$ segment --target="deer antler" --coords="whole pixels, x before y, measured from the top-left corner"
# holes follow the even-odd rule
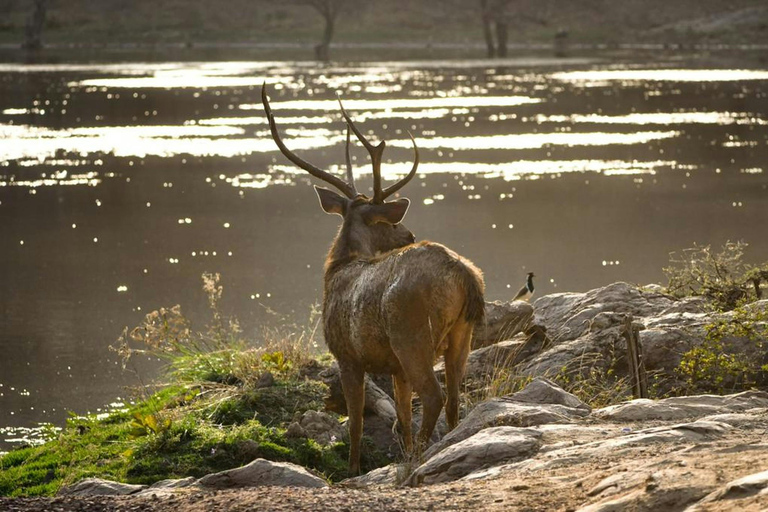
[[[374,193],[373,202],[379,204],[383,203],[385,199],[406,185],[415,175],[419,161],[419,153],[414,139],[410,132],[408,132],[414,147],[415,155],[415,159],[414,164],[410,172],[401,180],[384,190],[381,187],[381,167],[382,155],[385,148],[385,141],[381,141],[378,145],[374,145],[368,141],[356,126],[344,108],[340,97],[337,96],[338,101],[344,118],[348,126],[352,130],[368,152],[371,158],[373,170],[373,185]]]
[[[414,161],[411,171],[402,179],[389,187],[382,191],[382,201],[399,190],[409,182],[415,176],[419,162],[419,151],[413,136],[408,130],[408,134],[412,142],[415,154]]]
[[[357,196],[357,191],[352,177],[351,166],[348,166],[347,173],[351,183],[348,183],[309,163],[296,155],[285,146],[279,135],[272,111],[268,100],[266,88],[266,82],[262,86],[262,101],[268,120],[273,139],[284,156],[297,166],[338,189],[346,196],[351,199]],[[347,153],[348,155],[350,137],[348,132],[347,139]]]

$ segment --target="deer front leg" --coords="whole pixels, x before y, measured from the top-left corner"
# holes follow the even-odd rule
[[[348,421],[350,441],[349,472],[352,476],[358,475],[360,471],[360,451],[363,426],[363,413],[365,397],[364,376],[364,372],[360,370],[340,365],[340,374],[342,387],[345,398],[349,420]]]

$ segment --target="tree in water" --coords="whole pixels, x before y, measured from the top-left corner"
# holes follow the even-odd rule
[[[487,58],[507,57],[508,26],[505,18],[504,11],[510,0],[480,0],[481,14],[481,18],[486,46]]]
[[[336,21],[340,13],[348,8],[355,8],[360,2],[353,0],[293,0],[294,4],[309,6],[319,13],[323,17],[325,24],[321,41],[315,47],[315,58],[319,61],[325,62],[330,60],[330,45],[334,35]]]
[[[25,33],[25,40],[22,47],[29,50],[39,50],[42,46],[42,34],[45,22],[46,14],[49,0],[32,0],[33,10],[27,22]]]

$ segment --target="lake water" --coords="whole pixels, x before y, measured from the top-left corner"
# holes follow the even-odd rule
[[[737,64],[726,58],[704,61],[673,57],[619,62],[594,58],[509,60],[504,62],[440,60],[323,66],[298,62],[181,62],[86,64],[0,64],[0,426],[27,427],[43,421],[61,422],[69,411],[95,411],[128,395],[124,387],[152,379],[153,367],[142,367],[141,378],[121,370],[117,355],[109,350],[124,327],[136,325],[152,309],[179,304],[200,328],[207,316],[200,276],[204,271],[222,273],[225,311],[239,318],[247,336],[258,343],[263,325],[302,324],[321,295],[322,262],[339,220],[321,212],[307,175],[289,165],[272,143],[259,98],[261,82],[269,83],[272,105],[287,145],[315,164],[339,173],[344,160],[343,129],[334,95],[340,90],[347,109],[371,138],[388,140],[383,173],[387,183],[410,170],[412,153],[407,131],[413,132],[423,156],[418,177],[401,192],[413,201],[405,222],[418,238],[440,241],[473,260],[485,272],[488,300],[510,300],[529,270],[536,273],[536,295],[589,289],[620,280],[638,283],[661,282],[670,251],[740,239],[750,242],[749,259],[767,260],[768,180],[768,67]],[[352,149],[359,188],[370,187],[370,173],[363,148]],[[8,428],[0,431],[0,450],[24,432]]]

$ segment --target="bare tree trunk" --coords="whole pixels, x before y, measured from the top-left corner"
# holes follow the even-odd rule
[[[335,10],[329,9],[321,13],[325,20],[325,28],[321,42],[315,46],[315,52],[316,60],[326,62],[330,60],[330,44],[333,37],[335,26]]]
[[[47,8],[49,0],[33,0],[34,9],[27,22],[25,33],[25,40],[23,44],[23,48],[30,50],[39,50],[42,46],[42,32],[44,27]]]
[[[483,27],[483,32],[487,50],[487,58],[494,58],[496,55],[496,51],[492,27],[490,9],[488,5],[488,0],[480,0],[481,10],[481,19]]]
[[[496,23],[497,51],[496,53],[498,57],[503,58],[507,57],[508,53],[507,45],[508,41],[508,26],[506,20],[498,20]]]

